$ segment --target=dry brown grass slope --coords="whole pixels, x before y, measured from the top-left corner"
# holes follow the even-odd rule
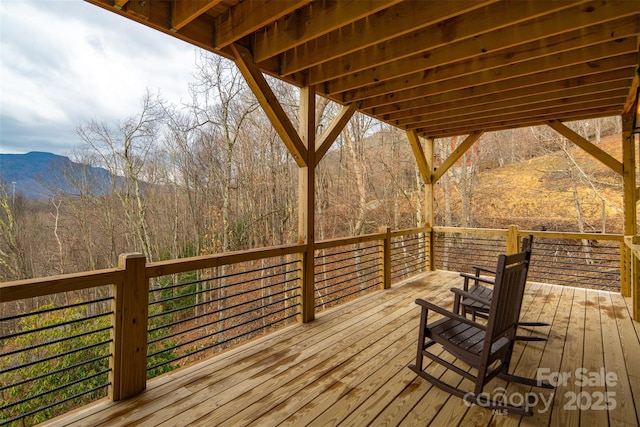
[[[482,172],[478,174],[473,196],[473,209],[474,227],[505,227],[510,224],[516,224],[523,228],[540,230],[544,229],[558,231],[579,231],[577,199],[579,203],[585,231],[602,231],[604,217],[605,231],[609,233],[622,233],[623,216],[622,211],[622,178],[580,148],[570,145],[567,150],[568,154],[561,150],[515,164]],[[599,147],[620,161],[622,156],[621,138],[619,134],[602,138]]]

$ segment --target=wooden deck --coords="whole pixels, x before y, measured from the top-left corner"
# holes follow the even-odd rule
[[[438,426],[460,425],[537,426],[638,426],[640,409],[640,324],[630,320],[628,304],[619,294],[540,284],[528,284],[522,313],[523,319],[553,322],[551,327],[535,328],[535,332],[549,337],[547,342],[517,343],[512,365],[517,374],[535,377],[539,368],[569,376],[555,391],[512,385],[496,378],[487,390],[496,397],[506,386],[508,399],[517,399],[528,393],[553,401],[547,409],[539,401],[532,417],[496,414],[477,406],[467,407],[461,399],[450,396],[419,378],[405,366],[415,358],[419,309],[413,302],[417,296],[448,305],[453,301],[449,287],[460,285],[459,275],[435,271],[319,316],[314,322],[292,327],[194,366],[177,371],[150,382],[146,391],[133,399],[117,403],[102,401],[52,421],[49,425],[108,426],[215,426],[335,425]],[[460,381],[448,372],[442,379]],[[601,399],[607,392],[610,398],[608,403]],[[442,375],[442,369],[434,369],[435,375]],[[616,407],[607,411],[607,404]]]

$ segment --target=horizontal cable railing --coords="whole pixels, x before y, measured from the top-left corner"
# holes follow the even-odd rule
[[[621,255],[620,251],[622,236],[614,235],[582,233],[561,233],[518,230],[519,238],[530,234],[534,236],[531,263],[528,280],[532,281],[579,287],[608,290],[620,290],[620,265]],[[436,227],[436,264],[439,269],[471,273],[474,265],[491,269],[495,268],[496,256],[506,251],[506,230],[461,229]]]
[[[367,294],[382,287],[383,281],[381,266],[382,258],[381,235],[369,235],[354,239],[339,239],[328,242],[319,243],[319,248],[315,250],[314,301],[317,312],[342,304],[356,298]]]
[[[0,283],[0,425],[28,425],[47,419],[105,396],[118,401],[144,390],[147,379],[192,363],[304,319],[312,319],[314,314],[349,301],[430,269],[471,272],[473,265],[494,269],[497,256],[525,235],[534,234],[532,264],[528,278],[534,281],[613,290],[619,288],[622,261],[624,274],[637,276],[628,265],[640,265],[640,256],[621,253],[622,236],[599,234],[532,232],[516,229],[503,230],[436,227],[430,229],[388,230],[374,234],[316,242],[313,253],[313,276],[305,275],[304,266],[312,264],[305,243],[149,263],[139,253],[120,256],[118,268],[47,278]],[[638,252],[639,242],[627,245]]]
[[[573,240],[552,238],[553,239],[534,238],[534,246],[529,274],[529,280],[534,281],[579,287],[612,290],[620,290],[620,243],[612,240],[597,240],[597,235],[590,239]]]
[[[101,286],[77,291],[23,299],[11,304],[3,303],[0,321],[0,425],[32,425],[107,396],[110,379],[110,363],[113,328],[112,323],[114,297],[109,286]]]
[[[495,235],[471,235],[464,233],[439,232],[435,234],[436,263],[437,269],[468,273],[474,273],[473,266],[476,266],[489,269],[494,269],[498,255],[504,253],[506,247],[505,236]]]
[[[290,255],[274,257],[223,265],[160,277],[153,281],[149,294],[149,311],[147,376],[151,378],[173,369],[193,362],[296,322],[296,318],[300,313],[300,292],[298,284],[300,273],[300,261]]]
[[[424,231],[408,230],[410,231],[396,232],[391,233],[390,252],[391,265],[390,272],[391,283],[395,283],[401,280],[425,271],[429,264],[428,239],[428,235]]]

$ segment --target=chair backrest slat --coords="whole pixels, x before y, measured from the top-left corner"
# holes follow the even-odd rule
[[[530,248],[522,252],[511,255],[500,255],[498,263],[491,304],[489,320],[487,326],[487,337],[491,343],[504,336],[506,336],[512,339],[515,337],[527,275],[530,259],[531,252]]]

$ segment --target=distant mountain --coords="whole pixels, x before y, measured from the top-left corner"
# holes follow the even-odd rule
[[[111,176],[107,170],[73,162],[67,157],[44,152],[30,152],[26,154],[0,154],[0,181],[6,185],[6,192],[12,192],[15,188],[15,193],[31,199],[51,197],[56,192],[63,192],[69,194],[79,194],[78,184],[70,184],[74,182],[89,185],[93,192],[99,194],[108,192],[110,186]]]

